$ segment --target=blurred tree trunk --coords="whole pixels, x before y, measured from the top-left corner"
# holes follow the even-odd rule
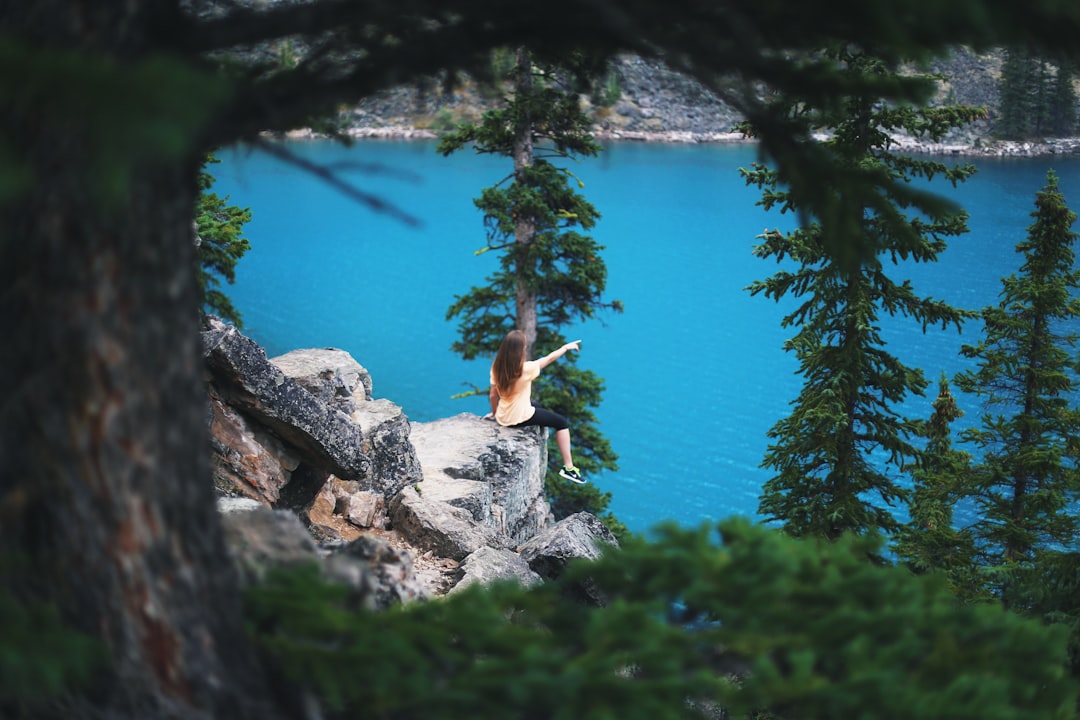
[[[11,325],[0,350],[0,448],[0,558],[27,563],[20,572],[5,574],[2,587],[28,606],[55,605],[66,624],[100,639],[109,651],[110,662],[99,668],[89,691],[49,711],[61,717],[157,718],[276,717],[266,706],[266,688],[244,632],[236,581],[226,554],[208,473],[192,232],[199,152],[166,162],[136,157],[101,157],[101,118],[58,112],[54,96],[72,89],[32,88],[0,100],[0,129],[15,163],[31,174],[16,192],[0,197],[0,311]],[[67,49],[124,57],[123,63],[138,62],[144,33],[169,10],[170,2],[39,2],[31,9],[0,9],[0,25],[60,58]]]
[[[531,358],[538,334],[537,289],[529,282],[535,275],[536,257],[529,246],[536,240],[537,231],[535,218],[529,214],[522,214],[515,218],[516,265],[518,269],[516,285],[516,306],[517,328],[526,335],[526,356]],[[515,177],[517,182],[526,187],[530,184],[525,172],[533,165],[533,136],[535,129],[531,116],[517,119],[513,144],[513,156]],[[533,73],[531,55],[525,47],[518,47],[515,54],[515,69],[514,92],[518,98],[529,98],[533,92]],[[520,104],[529,113],[530,103],[526,101]]]

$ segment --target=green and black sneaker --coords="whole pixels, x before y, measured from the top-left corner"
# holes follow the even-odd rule
[[[569,465],[571,466],[564,466],[559,472],[560,476],[577,484],[585,484],[586,480],[582,478],[580,471],[575,466]]]

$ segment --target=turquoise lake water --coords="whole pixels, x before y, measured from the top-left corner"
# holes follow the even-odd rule
[[[604,215],[592,234],[604,246],[609,272],[609,298],[622,300],[626,309],[567,333],[583,340],[580,363],[605,378],[608,391],[596,415],[619,456],[620,470],[589,478],[613,497],[611,509],[631,530],[644,532],[664,519],[690,525],[737,515],[756,517],[759,490],[769,476],[760,466],[769,427],[785,415],[801,384],[793,360],[780,347],[791,331],[779,327],[784,307],[744,291],[746,285],[775,271],[775,263],[754,258],[749,250],[764,227],[790,228],[791,218],[754,207],[759,192],[744,186],[736,171],[757,159],[754,146],[619,144],[572,168],[585,186],[582,192]],[[245,331],[273,356],[301,347],[342,347],[372,373],[375,395],[398,403],[412,421],[427,421],[464,412],[486,413],[486,398],[451,399],[454,394],[487,382],[488,361],[467,363],[450,352],[457,328],[445,319],[446,307],[495,268],[495,254],[473,255],[486,244],[482,220],[471,199],[510,173],[508,161],[465,152],[443,159],[429,142],[369,141],[346,148],[327,142],[290,143],[289,149],[307,160],[338,169],[348,181],[411,217],[415,224],[355,202],[310,174],[265,155],[236,150],[219,154],[214,190],[254,213],[246,233],[254,247],[239,265],[236,284],[226,289],[244,316]],[[892,277],[910,277],[919,291],[972,310],[997,301],[1001,277],[1019,269],[1015,244],[1023,238],[1048,168],[1056,169],[1069,206],[1080,211],[1080,159],[974,159],[980,172],[956,191],[941,182],[930,186],[969,209],[971,232],[954,241],[939,263],[928,266],[904,265]],[[890,348],[903,362],[923,369],[930,381],[963,368],[958,347],[977,338],[981,326],[970,322],[963,332],[930,330],[925,336],[914,322],[885,318],[881,323]],[[931,397],[913,399],[902,411],[925,418]],[[970,423],[979,415],[973,399],[960,397]]]

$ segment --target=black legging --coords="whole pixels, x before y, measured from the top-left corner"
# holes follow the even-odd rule
[[[563,416],[541,407],[534,400],[531,404],[535,409],[535,413],[528,419],[509,427],[522,427],[533,426],[550,427],[559,430],[568,429],[569,425],[568,420]]]

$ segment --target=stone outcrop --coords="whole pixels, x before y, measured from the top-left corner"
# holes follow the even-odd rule
[[[221,494],[242,494],[259,500],[268,505],[276,505],[280,498],[281,489],[287,484],[300,464],[300,457],[273,434],[248,421],[243,414],[233,408],[222,399],[211,384],[208,388],[208,422],[210,433],[212,470],[215,486]]]
[[[580,512],[564,518],[550,528],[532,538],[519,547],[519,552],[533,570],[546,580],[560,577],[569,561],[577,558],[598,559],[606,546],[617,547],[618,543],[614,536],[601,521],[592,514]]]
[[[497,534],[490,526],[476,522],[466,510],[442,501],[421,496],[415,489],[407,488],[398,494],[392,502],[390,513],[393,527],[420,549],[430,551],[442,557],[462,560],[480,548],[502,543]]]
[[[257,504],[242,509],[225,505],[221,508],[226,540],[243,586],[250,586],[265,580],[268,573],[277,568],[308,566],[316,568],[323,578],[350,587],[352,600],[360,606],[376,610],[386,609],[392,605],[430,598],[430,592],[417,580],[410,554],[392,547],[384,540],[372,537],[361,537],[354,542],[332,550],[326,557],[297,516],[289,511],[271,510]]]
[[[347,415],[361,432],[360,449],[371,463],[365,488],[390,497],[406,486],[422,481],[421,467],[409,438],[410,430],[409,422],[399,406],[385,399],[372,399],[373,384],[369,372],[343,350],[327,348],[322,349],[296,350],[269,360],[284,374],[330,407]]]
[[[484,585],[501,580],[515,580],[523,586],[530,586],[541,582],[542,578],[530,568],[527,562],[519,554],[508,549],[501,549],[482,547],[470,554],[461,565],[462,577],[450,591],[452,593],[476,584]]]
[[[526,585],[558,576],[560,564],[574,557],[593,557],[598,543],[615,541],[596,517],[580,515],[556,525],[543,492],[547,461],[546,431],[538,428],[510,429],[468,413],[428,423],[411,423],[395,403],[374,397],[371,375],[345,351],[330,348],[298,350],[269,360],[260,347],[233,327],[208,317],[203,334],[207,371],[208,411],[213,467],[230,548],[245,583],[261,582],[270,568],[315,563],[323,577],[347,584],[360,604],[376,609],[444,594],[452,589],[506,578]],[[585,601],[598,602],[583,592]]]
[[[553,522],[551,510],[543,496],[543,487],[547,461],[546,431],[540,428],[513,429],[501,427],[496,423],[467,413],[427,423],[412,425],[412,440],[423,466],[424,480],[421,490],[425,499],[438,500],[466,510],[476,522],[490,526],[515,544],[523,542]]]
[[[367,480],[370,466],[369,458],[362,450],[363,437],[361,429],[340,411],[330,407],[285,375],[274,365],[269,362],[263,349],[232,326],[210,318],[202,335],[205,358],[214,392],[219,399],[269,430],[279,439],[296,450],[313,469],[348,480]]]
[[[370,373],[357,362],[346,351],[334,348],[300,349],[272,358],[271,362],[283,372],[323,402],[348,414],[352,413],[360,403],[372,400],[373,385]]]
[[[528,541],[519,548],[520,555],[539,576],[548,580],[561,578],[569,562],[577,558],[594,559],[599,558],[606,547],[618,547],[617,540],[598,518],[588,513],[580,512],[567,517]],[[580,602],[600,606],[606,604],[606,598],[588,578],[566,586],[566,590]]]

